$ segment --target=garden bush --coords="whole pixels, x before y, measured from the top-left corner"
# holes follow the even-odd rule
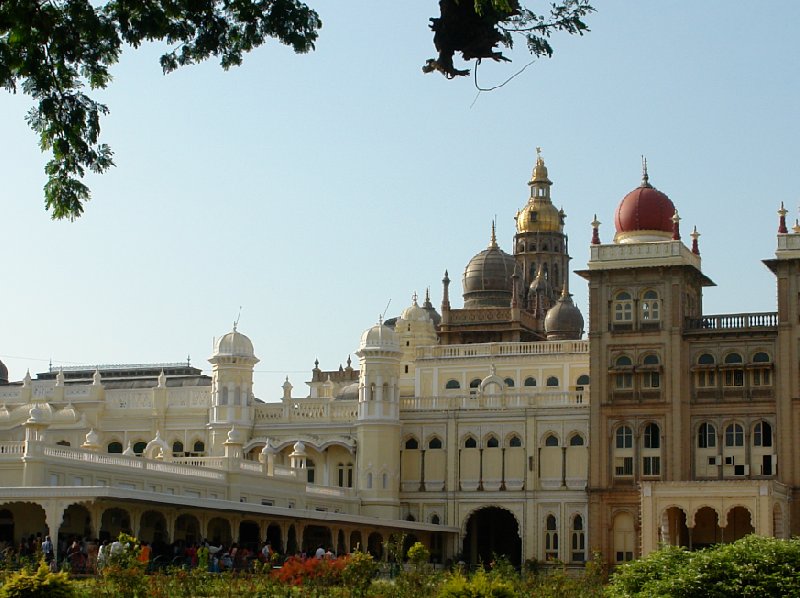
[[[63,572],[55,573],[51,572],[47,564],[42,561],[35,572],[26,568],[21,570],[7,578],[0,592],[1,598],[73,598],[76,594],[75,589],[67,574]]]

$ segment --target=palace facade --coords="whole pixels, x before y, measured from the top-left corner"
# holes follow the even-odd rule
[[[681,239],[679,216],[670,198],[650,185],[646,170],[641,185],[624,197],[616,210],[614,241],[603,245],[595,219],[589,265],[578,273],[589,282],[589,340],[584,339],[584,319],[570,297],[568,240],[564,230],[565,213],[553,205],[547,167],[538,155],[524,206],[517,213],[511,254],[501,250],[492,227],[488,245],[468,262],[462,277],[463,307],[451,306],[449,274],[445,272],[440,310],[434,308],[427,293],[421,306],[416,297],[397,318],[378,323],[361,334],[356,363],[325,371],[316,362],[304,392],[297,392],[287,378],[279,402],[263,402],[253,395],[254,344],[236,328],[215,340],[209,376],[188,363],[64,368],[13,381],[0,366],[0,541],[14,542],[33,533],[105,539],[127,530],[158,547],[209,540],[254,545],[267,538],[280,553],[310,550],[321,544],[343,553],[360,547],[380,557],[391,533],[426,542],[438,563],[454,558],[476,563],[501,552],[517,564],[529,558],[582,565],[596,549],[611,563],[628,561],[667,543],[696,547],[734,540],[749,532],[784,537],[797,532],[798,446],[791,433],[800,421],[798,358],[800,343],[800,228],[788,232],[782,211],[775,258],[764,262],[776,274],[778,312],[706,316],[702,308],[702,289],[714,283],[702,272],[696,232],[689,247]]]

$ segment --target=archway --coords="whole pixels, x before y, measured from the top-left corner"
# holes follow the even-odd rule
[[[238,540],[240,547],[247,548],[255,554],[260,550],[260,529],[257,522],[250,520],[243,520],[239,526]]]
[[[313,555],[317,548],[321,546],[326,550],[333,548],[333,541],[331,531],[329,528],[317,525],[308,525],[304,528],[303,537],[303,549],[309,556]]]
[[[691,547],[694,549],[702,549],[718,543],[722,541],[722,534],[718,522],[717,512],[713,509],[709,507],[703,507],[696,512],[694,518],[695,525],[692,530]]]
[[[345,536],[344,531],[340,529],[337,535],[337,539],[336,552],[337,556],[343,555],[347,553],[347,550],[345,542]]]
[[[517,520],[511,512],[499,507],[486,507],[473,512],[465,524],[466,532],[463,544],[462,555],[465,561],[471,564],[490,563],[496,555],[505,557],[516,567],[521,566],[521,540]]]
[[[15,540],[14,531],[14,518],[12,512],[7,509],[2,509],[0,512],[0,543],[6,543],[13,546]]]
[[[44,510],[39,504],[24,502],[6,503],[0,514],[3,522],[4,531],[10,545],[16,547],[22,539],[31,540],[49,533]]]
[[[409,533],[405,535],[403,543],[402,552],[403,560],[407,560],[408,551],[418,540],[417,536],[413,534]]]
[[[755,529],[752,523],[750,512],[745,507],[737,506],[727,512],[727,522],[725,527],[722,531],[722,541],[728,543],[736,541],[749,534],[754,533]]]
[[[367,552],[373,556],[377,560],[381,560],[383,556],[383,538],[381,534],[377,532],[372,532],[368,537],[367,548]]]
[[[104,540],[112,541],[116,540],[121,532],[131,533],[131,527],[130,516],[128,512],[121,508],[109,508],[104,511],[101,518],[101,524],[98,536],[101,542]]]
[[[289,528],[287,536],[287,555],[294,555],[299,552],[298,548],[297,539],[296,529],[293,523]]]
[[[225,519],[219,517],[215,517],[210,520],[208,524],[208,536],[211,543],[216,546],[222,544],[229,546],[232,540],[230,523]]]
[[[272,548],[274,552],[283,553],[284,550],[281,535],[281,529],[279,525],[275,524],[270,524],[267,528],[266,537]]]
[[[175,526],[174,541],[182,541],[188,545],[200,542],[200,527],[198,519],[194,516],[189,514],[182,514],[176,519]]]
[[[67,507],[62,518],[62,522],[57,534],[57,539],[59,546],[70,541],[74,538],[81,538],[79,539],[91,538],[94,536],[91,525],[91,517],[89,511],[84,505],[76,504],[72,504]],[[55,542],[56,538],[52,538]]]
[[[663,512],[661,526],[661,542],[670,545],[691,548],[691,541],[687,524],[686,514],[681,508],[675,507],[670,507]]]
[[[360,551],[364,551],[365,547],[362,539],[361,532],[356,530],[351,532],[350,537],[350,544],[349,544],[351,552]]]
[[[156,511],[150,510],[142,514],[139,533],[139,539],[150,544],[159,545],[169,542],[166,520],[163,514]]]

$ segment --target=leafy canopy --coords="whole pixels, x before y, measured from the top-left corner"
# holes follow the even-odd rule
[[[144,42],[165,42],[171,48],[159,58],[164,73],[213,57],[218,58],[223,69],[241,64],[244,54],[273,38],[301,54],[313,49],[321,24],[318,13],[299,0],[0,0],[0,85],[12,92],[20,90],[35,100],[26,120],[39,137],[40,148],[52,154],[46,166],[45,204],[54,219],[74,219],[80,216],[91,193],[82,180],[87,171],[101,174],[114,165],[112,149],[100,140],[100,119],[109,109],[89,96],[85,90],[105,88],[112,80],[108,69],[118,61],[124,44],[137,49]],[[533,56],[551,56],[553,51],[548,39],[554,30],[581,35],[588,29],[582,18],[593,10],[586,0],[560,0],[550,6],[549,15],[540,15],[520,6],[519,0],[440,0],[440,17],[431,19],[438,58],[429,60],[423,68],[424,72],[438,71],[450,78],[470,72],[454,68],[453,57],[458,52],[466,60],[487,58],[508,60],[496,49],[500,46],[511,47],[514,34],[523,36]]]

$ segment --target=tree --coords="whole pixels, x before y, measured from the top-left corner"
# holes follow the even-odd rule
[[[244,54],[273,38],[302,54],[313,49],[321,24],[319,15],[300,0],[0,0],[0,84],[12,93],[20,89],[36,102],[26,119],[38,136],[41,149],[52,153],[46,167],[45,204],[54,219],[75,219],[81,215],[91,192],[81,180],[87,172],[103,173],[114,165],[112,149],[100,140],[100,119],[109,109],[86,94],[85,89],[104,89],[111,81],[109,70],[118,60],[125,44],[135,48],[147,41],[164,41],[172,48],[159,58],[164,73],[216,56],[224,69],[241,64]],[[541,56],[553,54],[547,38],[553,30],[582,34],[587,29],[581,18],[593,9],[583,0],[564,0],[552,5],[549,17],[537,15],[519,5],[518,0],[440,0],[441,17],[431,20],[438,58],[429,60],[423,70],[438,70],[450,78],[470,72],[453,67],[453,55],[459,51],[466,60],[486,58],[505,59],[496,49],[499,45],[511,47],[513,34],[523,34],[533,55]]]

